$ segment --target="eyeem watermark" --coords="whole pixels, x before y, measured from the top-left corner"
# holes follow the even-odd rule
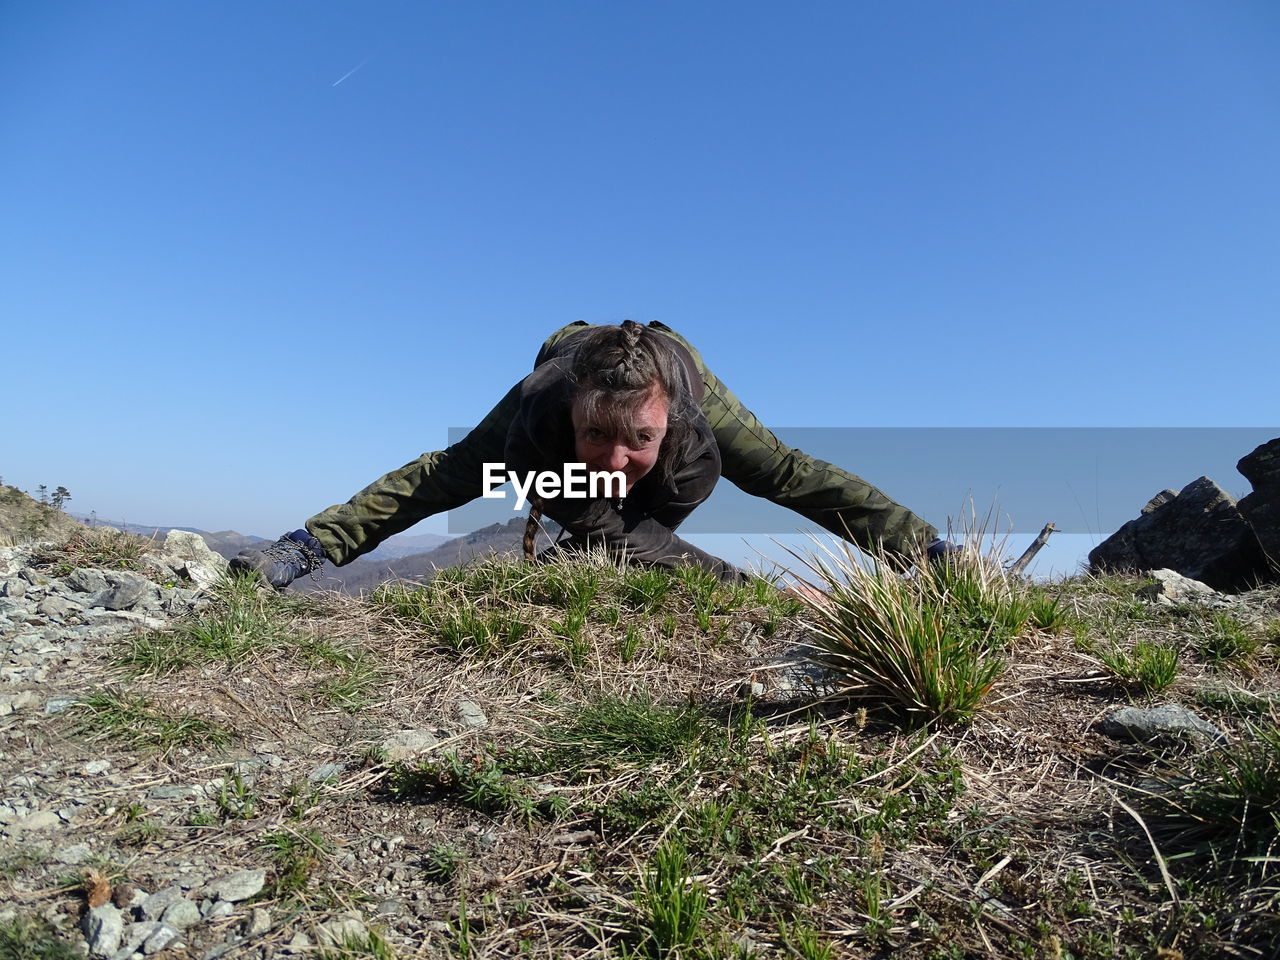
[[[516,493],[515,511],[520,511],[526,503],[531,489],[538,497],[547,498],[559,496],[575,499],[625,497],[626,477],[622,471],[587,471],[585,463],[565,463],[563,474],[552,471],[528,471],[523,478],[515,471],[507,471],[505,463],[485,462],[483,466],[483,498],[502,498],[506,495],[500,488],[510,480]]]

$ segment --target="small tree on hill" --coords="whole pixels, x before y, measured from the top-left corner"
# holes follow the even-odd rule
[[[51,502],[55,509],[62,510],[64,503],[72,498],[68,490],[63,486],[58,486],[52,495]]]
[[[49,501],[48,496],[48,490],[47,485],[42,484],[37,486],[38,500],[41,504],[47,505]]]

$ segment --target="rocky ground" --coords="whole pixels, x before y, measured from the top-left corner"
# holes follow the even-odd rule
[[[560,584],[562,608],[542,600],[545,623],[521,627],[500,575],[490,586],[462,578],[437,590],[471,590],[448,616],[412,623],[408,607],[335,598],[291,598],[218,586],[223,562],[194,535],[173,532],[165,542],[118,551],[48,544],[0,549],[0,903],[0,925],[96,957],[181,956],[635,956],[657,941],[634,937],[640,915],[655,923],[643,861],[694,807],[673,806],[671,784],[706,817],[718,798],[741,793],[741,820],[778,833],[733,843],[752,856],[713,862],[688,882],[724,907],[707,953],[654,953],[673,956],[1153,956],[1157,947],[1207,957],[1242,938],[1229,909],[1181,910],[1192,894],[1172,894],[1136,824],[1111,802],[1110,784],[1159,758],[1132,743],[1167,738],[1202,752],[1246,737],[1250,718],[1276,716],[1276,592],[1230,598],[1164,578],[1102,588],[1058,587],[1058,601],[1095,632],[1032,633],[1015,650],[988,712],[955,730],[916,731],[837,704],[810,711],[818,672],[792,663],[804,628],[798,605],[742,594],[731,602],[690,582],[686,607],[672,601],[686,587],[637,580],[575,606],[572,584]],[[556,725],[604,696],[692,704],[747,732],[731,742],[761,794],[785,797],[810,764],[842,787],[806,786],[792,831],[750,802],[750,784],[678,751],[630,766],[578,757],[571,775]],[[1222,609],[1261,644],[1248,661],[1207,666],[1186,657],[1178,683],[1157,697],[1128,694],[1095,645],[1104,638],[1202,633]],[[860,901],[827,875],[852,865],[884,888]],[[927,806],[935,814],[894,845],[892,820],[915,823]],[[1248,935],[1237,956],[1266,956]],[[856,825],[893,809],[872,833]]]

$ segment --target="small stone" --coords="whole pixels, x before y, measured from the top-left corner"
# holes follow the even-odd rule
[[[270,931],[272,924],[270,912],[264,908],[255,908],[245,924],[243,934],[245,938],[260,936]]]
[[[98,759],[86,763],[81,769],[81,773],[88,776],[95,776],[104,772],[109,769],[111,765],[111,761],[106,759]]]
[[[11,835],[44,832],[48,831],[62,824],[61,819],[55,811],[44,810],[28,814],[9,826],[8,831]]]
[[[265,869],[247,869],[234,872],[211,882],[204,889],[205,895],[229,902],[238,902],[249,898],[261,891],[265,883]]]
[[[101,607],[109,611],[127,611],[139,604],[145,593],[145,588],[142,584],[127,582],[93,596],[92,605],[96,607]]]
[[[57,862],[68,865],[77,865],[82,864],[88,860],[92,854],[90,846],[86,843],[80,843],[63,847],[55,851],[53,857]]]
[[[25,581],[20,579],[9,579],[0,584],[0,596],[8,597],[16,599],[23,597],[27,591],[27,585]]]
[[[39,615],[56,620],[63,620],[73,609],[73,605],[66,600],[56,595],[51,595],[44,598],[37,607],[36,611]]]
[[[1154,582],[1140,588],[1136,593],[1139,598],[1164,606],[1172,606],[1182,603],[1197,603],[1209,605],[1229,605],[1231,601],[1204,583],[1184,576],[1171,569],[1157,569],[1148,573]]]
[[[375,911],[378,916],[397,916],[404,913],[404,906],[399,900],[393,899],[388,899],[379,903]]]
[[[310,947],[312,944],[312,940],[306,933],[299,931],[291,938],[287,945],[290,949],[298,949]]]
[[[323,946],[331,946],[342,947],[353,941],[367,940],[368,936],[367,928],[359,919],[352,917],[334,919],[314,927],[317,943]]]
[[[401,761],[410,759],[437,746],[439,741],[430,731],[423,729],[413,729],[399,732],[385,739],[380,745],[388,761]]]
[[[234,906],[231,902],[223,900],[214,901],[205,899],[200,906],[200,912],[202,917],[207,920],[211,921],[222,917],[229,916],[234,912]]]
[[[90,593],[105,590],[108,586],[105,575],[99,570],[88,568],[79,568],[71,572],[66,579],[66,583],[77,592]]]
[[[171,904],[165,909],[161,918],[162,922],[178,931],[184,930],[201,919],[199,907],[194,901],[183,898]]]
[[[133,885],[128,883],[120,883],[112,890],[112,903],[122,910],[130,909],[139,905],[148,895],[145,891],[141,891]]]
[[[61,696],[50,698],[45,705],[45,715],[52,715],[62,713],[76,705],[79,701],[77,697]]]
[[[166,948],[179,936],[179,931],[168,925],[162,923],[156,925],[155,929],[147,937],[142,945],[142,952],[146,955],[150,955]]]
[[[187,799],[199,794],[199,788],[189,785],[164,785],[156,787],[149,791],[148,798],[158,800]]]
[[[314,768],[308,775],[308,781],[313,784],[320,783],[338,778],[344,773],[346,768],[344,764],[335,762],[321,764]]]
[[[1106,735],[1120,739],[1130,739],[1147,742],[1179,736],[1185,734],[1217,741],[1226,740],[1222,731],[1187,708],[1174,704],[1166,704],[1153,708],[1121,707],[1102,720],[1102,730]]]
[[[124,926],[124,918],[118,907],[108,903],[88,910],[84,916],[81,927],[85,933],[90,953],[100,957],[111,957],[119,950]]]
[[[480,728],[488,725],[488,719],[482,708],[472,700],[461,700],[457,705],[457,713],[460,721],[465,728]]]
[[[139,914],[142,919],[159,921],[170,907],[183,899],[183,892],[180,886],[173,885],[153,893],[139,904]]]

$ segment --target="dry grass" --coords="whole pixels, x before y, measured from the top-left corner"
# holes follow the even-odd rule
[[[767,584],[728,589],[700,576],[618,568],[597,559],[545,568],[495,560],[417,588],[406,584],[367,600],[266,598],[259,643],[250,631],[234,662],[206,656],[128,680],[130,695],[170,704],[239,735],[230,749],[171,751],[161,760],[116,749],[140,796],[157,782],[211,784],[197,804],[155,808],[156,839],[120,855],[157,878],[192,855],[276,870],[273,910],[303,909],[298,924],[397,898],[405,916],[388,922],[384,946],[402,956],[537,957],[1003,957],[1148,958],[1160,947],[1191,957],[1262,957],[1279,929],[1265,879],[1221,877],[1208,860],[1180,855],[1178,831],[1140,799],[1174,759],[1101,737],[1096,721],[1126,697],[1091,648],[1102,642],[1174,641],[1187,651],[1170,694],[1189,702],[1211,689],[1200,709],[1237,743],[1250,743],[1279,689],[1274,646],[1264,642],[1248,665],[1201,661],[1186,629],[1201,616],[1134,606],[1132,580],[1068,581],[1049,590],[1075,622],[1074,632],[1016,631],[1001,642],[1002,669],[969,723],[914,731],[874,703],[753,699],[741,693],[763,662],[815,634],[811,616]],[[411,762],[389,763],[377,746],[392,732],[432,730],[439,744]],[[1238,619],[1263,637],[1280,612],[1276,596],[1258,593]],[[90,757],[111,748],[70,739],[39,745],[41,756]],[[350,688],[356,668],[372,671],[355,710],[333,691]],[[463,700],[481,707],[488,725],[472,728],[458,718]],[[39,895],[0,888],[21,904],[40,904]],[[325,762],[340,765],[330,780],[308,779]],[[120,672],[101,670],[83,682],[103,686]],[[242,762],[267,754],[280,763],[250,768]]]

